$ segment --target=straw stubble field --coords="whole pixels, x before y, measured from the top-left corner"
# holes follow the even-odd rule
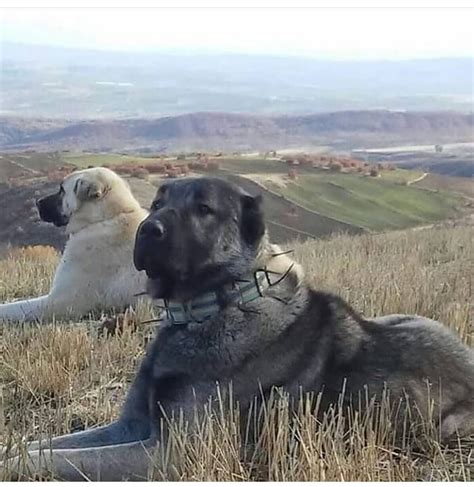
[[[283,393],[277,393],[269,405],[258,413],[262,420],[252,439],[239,426],[238,411],[211,410],[194,425],[184,424],[178,417],[172,421],[171,434],[156,456],[152,475],[157,479],[190,480],[467,480],[474,478],[474,439],[463,439],[446,446],[437,442],[437,432],[432,424],[418,424],[416,435],[408,429],[404,438],[395,440],[387,404],[371,405],[360,415],[336,408],[328,413],[323,422],[318,422],[303,397],[295,414],[290,412],[289,402]],[[0,343],[0,378],[2,386],[0,417],[0,444],[9,446],[42,436],[57,435],[107,423],[116,418],[131,380],[153,332],[155,324],[139,324],[152,316],[149,304],[143,303],[134,314],[127,314],[121,325],[121,332],[113,335],[100,332],[98,316],[78,323],[50,323],[38,325],[2,325]],[[312,241],[294,245],[296,259],[304,265],[309,281],[314,287],[339,293],[366,316],[394,313],[416,313],[437,319],[454,329],[469,346],[474,346],[474,327],[472,319],[473,238],[474,227],[436,228],[351,237],[341,236],[324,241]],[[51,248],[6,250],[0,263],[0,301],[25,296],[37,295],[47,291],[58,257]]]

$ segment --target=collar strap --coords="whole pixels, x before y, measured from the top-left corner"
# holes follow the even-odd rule
[[[168,300],[164,300],[164,307],[169,321],[175,325],[185,325],[189,323],[200,323],[218,314],[222,310],[219,300],[218,292],[212,291],[198,296],[191,300],[185,302]],[[222,287],[226,294],[227,304],[239,306],[253,301],[263,296],[263,291],[271,285],[266,271],[257,271],[247,277]]]

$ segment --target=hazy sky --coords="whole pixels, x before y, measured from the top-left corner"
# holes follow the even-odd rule
[[[148,8],[124,9],[101,8],[67,9],[29,9],[1,9],[1,40],[7,41],[100,49],[127,50],[184,49],[202,49],[239,52],[302,55],[339,59],[392,59],[460,56],[474,56],[472,12],[466,9],[407,9],[362,9],[285,9],[279,8],[243,9],[152,9]]]

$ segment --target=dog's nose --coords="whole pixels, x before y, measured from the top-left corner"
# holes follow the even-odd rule
[[[164,237],[165,229],[162,223],[158,220],[148,220],[141,225],[140,232],[141,236],[151,237],[155,239],[160,240]]]

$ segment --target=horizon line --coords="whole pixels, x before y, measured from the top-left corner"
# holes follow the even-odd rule
[[[471,60],[474,64],[474,55],[462,54],[445,56],[447,55],[420,57],[360,57],[356,58],[344,57],[335,57],[322,54],[319,55],[300,52],[293,54],[286,53],[266,52],[247,52],[236,50],[224,50],[216,48],[170,47],[145,49],[138,49],[90,47],[75,45],[62,45],[51,43],[24,42],[8,39],[0,39],[0,51],[7,45],[14,45],[26,48],[30,47],[51,49],[70,50],[104,54],[140,54],[145,55],[160,54],[183,55],[221,55],[253,57],[264,57],[289,59],[287,58],[319,61],[348,63],[393,62],[439,61],[444,60]]]

